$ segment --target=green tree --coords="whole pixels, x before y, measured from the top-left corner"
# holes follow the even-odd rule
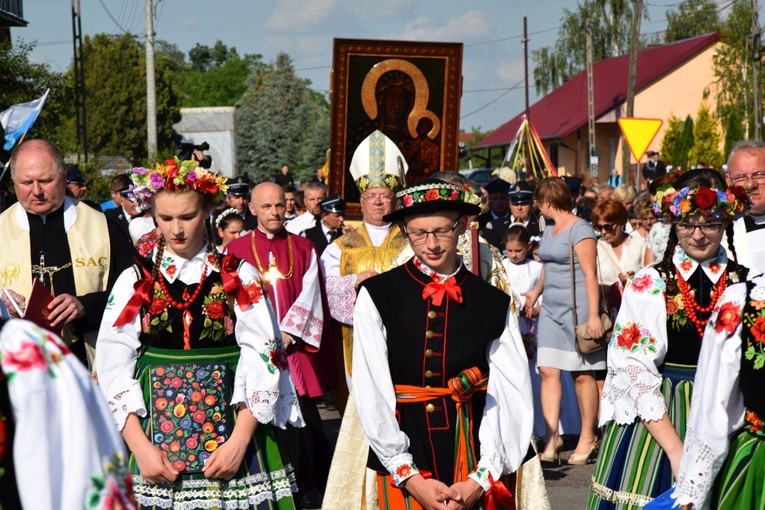
[[[697,111],[696,120],[693,126],[693,133],[694,143],[688,154],[688,159],[691,164],[718,168],[722,165],[723,157],[719,149],[720,141],[720,136],[717,121],[710,113],[709,107],[706,104],[702,103]]]
[[[88,137],[90,153],[99,154],[120,154],[130,158],[135,165],[144,162],[147,155],[146,125],[147,121],[146,100],[145,56],[142,48],[131,35],[115,37],[104,34],[86,36],[83,45]],[[173,87],[173,75],[166,58],[160,58],[155,61],[158,146],[161,152],[166,153],[173,148],[177,137],[171,127],[180,117],[177,97]],[[73,143],[75,128],[73,119],[69,119],[61,128],[62,137]],[[72,79],[71,69],[68,78]],[[121,72],[113,72],[117,68]]]
[[[203,72],[213,69],[221,67],[230,59],[239,56],[235,47],[230,48],[221,41],[216,39],[215,45],[211,47],[197,43],[189,52],[189,58],[191,67],[195,70]]]
[[[663,159],[669,164],[677,165],[676,161],[678,161],[678,147],[682,135],[683,127],[683,121],[678,117],[671,113],[668,119],[668,126],[663,137],[660,152],[663,156]]]
[[[589,22],[592,37],[593,53],[593,62],[627,53],[632,22],[632,3],[624,0],[591,0],[583,2],[578,2],[575,10],[564,9],[556,42],[553,47],[544,47],[532,52],[532,59],[535,65],[533,77],[537,94],[543,95],[558,87],[572,76],[584,69],[586,64],[585,21]]]
[[[683,127],[676,147],[673,160],[675,167],[685,169],[689,168],[689,152],[694,144],[694,126],[693,119],[689,116],[687,116],[683,123]]]
[[[719,29],[720,21],[718,11],[718,6],[714,0],[685,0],[678,5],[677,10],[666,11],[667,27],[665,34],[665,42],[667,43],[700,35],[716,31]]]
[[[740,116],[737,111],[732,111],[725,121],[724,146],[724,157],[730,154],[735,144],[745,138],[743,130]]]
[[[738,118],[741,125],[741,131],[753,136],[752,106],[751,33],[751,7],[748,2],[735,2],[732,6],[727,18],[721,25],[720,30],[723,44],[718,46],[714,58],[714,74],[716,81],[714,88],[716,103],[715,111],[723,126],[730,126],[733,119]]]
[[[237,113],[237,145],[240,171],[251,175],[258,179],[269,178],[284,162],[293,166],[293,172],[298,180],[303,180],[313,175],[314,170],[324,162],[329,139],[329,110],[327,100],[309,89],[309,81],[296,76],[290,57],[281,52],[273,63],[257,67],[250,79],[248,89],[240,101]]]
[[[45,105],[29,134],[32,138],[44,138],[59,143],[60,141],[56,135],[56,129],[62,118],[67,118],[72,113],[68,106],[71,102],[72,91],[62,74],[51,71],[47,64],[38,64],[30,60],[30,55],[35,46],[31,43],[19,42],[14,46],[8,41],[0,44],[0,111],[4,111],[12,105],[31,101],[42,96],[46,89],[51,88]],[[6,161],[10,154],[2,150],[4,140],[0,145],[0,161]]]

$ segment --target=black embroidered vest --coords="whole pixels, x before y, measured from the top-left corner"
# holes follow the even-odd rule
[[[502,335],[511,298],[461,267],[455,277],[462,290],[463,300],[461,304],[445,297],[440,306],[435,306],[431,299],[423,300],[422,293],[430,278],[417,269],[411,260],[404,265],[367,280],[362,284],[368,291],[380,315],[387,332],[388,360],[393,383],[420,386],[446,387],[448,380],[467,368],[478,367],[484,375],[488,375],[487,349],[490,343]],[[410,450],[417,468],[431,472],[433,477],[449,485],[452,483],[454,464],[456,408],[451,398],[441,398],[422,403],[398,403],[395,408],[400,428],[410,439]],[[473,432],[476,449],[479,445],[478,432],[486,398],[485,391],[475,391],[472,400]],[[380,472],[387,473],[371,448],[367,466]],[[476,451],[476,458],[480,458],[480,451]]]

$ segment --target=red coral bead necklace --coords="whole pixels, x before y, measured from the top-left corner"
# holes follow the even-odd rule
[[[682,277],[681,273],[676,268],[678,287],[681,292],[683,302],[686,314],[695,327],[699,334],[699,337],[703,337],[704,329],[710,318],[701,321],[698,317],[698,313],[705,314],[711,312],[715,305],[727,286],[727,269],[723,271],[713,290],[711,303],[707,306],[703,307],[697,303],[693,294],[688,284]]]
[[[206,279],[208,268],[206,264],[203,269],[199,284],[193,294],[188,299],[183,302],[178,302],[172,297],[167,287],[166,278],[161,273],[159,279],[160,286],[166,299],[171,306],[179,310],[186,310],[194,303],[201,293],[205,279]]]

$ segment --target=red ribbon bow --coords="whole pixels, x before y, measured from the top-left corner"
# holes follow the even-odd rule
[[[238,275],[237,270],[240,259],[234,255],[229,253],[223,257],[221,264],[221,277],[224,292],[228,295],[234,296],[241,310],[245,310],[252,302],[248,294],[244,288]]]
[[[125,325],[132,321],[138,313],[143,305],[148,305],[152,302],[154,283],[150,273],[143,267],[141,267],[144,277],[135,282],[133,294],[115,322],[113,327],[117,327]]]
[[[505,484],[498,480],[494,480],[491,474],[489,474],[490,487],[484,496],[484,506],[486,510],[495,510],[503,508],[512,508],[513,506],[512,494]]]
[[[433,304],[440,307],[445,295],[448,295],[450,298],[458,303],[462,303],[462,294],[461,289],[457,283],[455,278],[453,275],[444,282],[438,282],[432,281],[425,286],[422,293],[423,300],[424,299],[432,298]]]

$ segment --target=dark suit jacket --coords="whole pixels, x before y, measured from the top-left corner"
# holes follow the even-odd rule
[[[321,256],[323,252],[329,244],[329,242],[323,230],[320,221],[319,224],[311,228],[304,231],[304,236],[315,244],[319,256]]]
[[[116,208],[107,210],[103,213],[106,217],[108,222],[111,222],[119,231],[129,243],[132,247],[132,239],[129,232],[129,220],[126,216],[121,206]]]

